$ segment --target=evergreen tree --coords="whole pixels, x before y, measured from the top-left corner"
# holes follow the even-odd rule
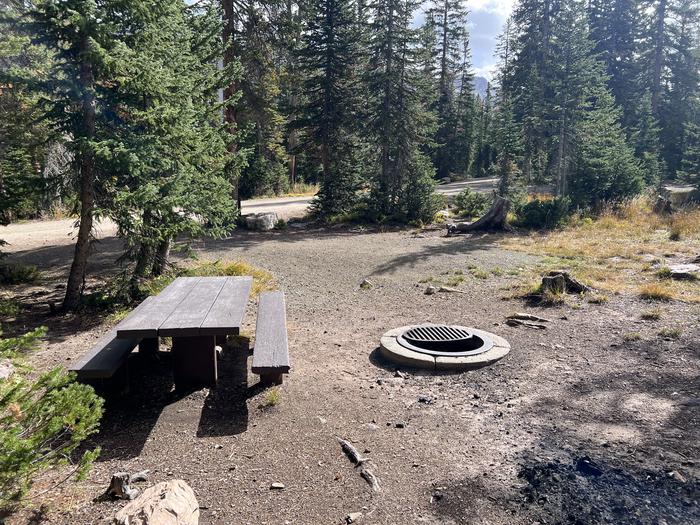
[[[283,146],[285,125],[285,120],[279,108],[281,83],[279,65],[274,62],[279,52],[276,40],[275,29],[258,4],[250,4],[245,11],[245,17],[238,45],[243,73],[243,77],[240,82],[241,97],[237,105],[238,124],[245,132],[241,147],[247,150],[246,159],[246,166],[242,169],[239,190],[240,198],[245,199],[257,195],[269,193],[283,193],[288,187],[288,180],[286,170],[286,153]]]
[[[700,6],[696,0],[672,0],[668,6],[669,19],[666,24],[668,30],[664,40],[669,44],[666,59],[668,79],[660,96],[658,113],[661,126],[661,154],[669,175],[672,179],[680,168],[685,144],[685,134],[687,118],[692,114],[691,103],[700,90]]]
[[[454,163],[452,169],[458,174],[469,175],[474,155],[474,147],[473,149],[475,130],[476,98],[473,85],[474,75],[471,69],[471,55],[468,38],[465,38],[463,45],[462,60],[455,104],[455,125],[453,155]]]
[[[622,125],[631,132],[637,111],[637,102],[642,94],[639,80],[641,67],[637,59],[641,37],[643,9],[640,0],[590,0],[587,10],[590,28],[590,37],[594,44],[594,54],[604,63],[608,81],[608,86],[622,112]]]
[[[235,216],[235,203],[230,200],[231,186],[224,170],[228,160],[225,134],[218,122],[219,116],[215,102],[217,90],[215,65],[206,57],[200,57],[193,50],[200,47],[211,49],[214,45],[205,38],[216,39],[216,31],[210,31],[195,38],[187,12],[186,4],[181,0],[160,0],[151,4],[148,18],[144,20],[139,31],[124,37],[124,41],[134,52],[124,58],[123,64],[126,74],[114,85],[111,99],[130,109],[130,113],[119,121],[120,146],[114,150],[113,160],[120,167],[115,186],[109,190],[117,197],[109,212],[115,219],[128,247],[128,253],[135,261],[134,278],[139,278],[161,273],[167,264],[171,241],[182,234],[219,236],[229,230]]]
[[[645,181],[649,185],[657,183],[660,179],[664,171],[659,157],[660,149],[659,133],[660,129],[657,121],[653,115],[651,103],[651,95],[647,92],[641,98],[637,112],[632,133],[632,137],[635,150],[635,155],[640,159]]]
[[[385,217],[430,220],[436,211],[433,196],[433,170],[428,159],[421,151],[421,146],[427,142],[426,132],[430,129],[430,119],[417,88],[419,82],[420,70],[415,59],[414,44],[417,34],[410,26],[416,4],[410,0],[378,0],[375,5],[375,12],[372,18],[369,67],[366,77],[367,92],[371,94],[371,105],[372,143],[377,145],[376,173],[373,178],[371,201],[371,210],[377,218]]]
[[[493,98],[493,89],[490,83],[487,87],[486,98],[478,104],[476,122],[475,156],[473,164],[473,175],[476,177],[484,177],[489,175],[492,166],[496,158],[495,144],[493,140],[493,135],[494,131],[493,120],[494,105]]]
[[[358,123],[355,118],[358,112],[358,98],[356,78],[356,64],[359,59],[358,40],[358,29],[354,4],[349,0],[313,0],[308,6],[307,18],[304,28],[300,56],[301,66],[305,76],[305,88],[307,99],[297,123],[304,131],[313,148],[314,157],[319,161],[321,188],[313,205],[320,216],[348,212],[358,201],[357,191],[361,180],[362,168],[358,155],[360,145],[356,130]]]
[[[521,0],[514,9],[512,17],[513,30],[512,49],[512,65],[503,80],[502,90],[512,94],[514,112],[516,121],[522,124],[523,146],[522,172],[526,182],[544,182],[546,169],[549,163],[547,142],[550,131],[545,122],[545,105],[552,92],[547,89],[548,67],[551,54],[552,20],[556,18],[558,11],[558,3],[551,0]]]
[[[446,178],[456,169],[458,161],[458,149],[457,136],[458,118],[457,114],[455,86],[459,77],[461,67],[464,60],[464,46],[467,39],[466,28],[467,11],[463,0],[437,0],[426,12],[426,16],[434,26],[437,37],[437,44],[435,49],[437,61],[437,73],[438,95],[436,107],[438,126],[435,139],[437,147],[433,161],[436,167],[438,179]]]
[[[613,96],[602,86],[591,95],[591,99],[577,133],[580,139],[574,167],[570,179],[570,195],[574,204],[591,206],[595,207],[607,201],[616,202],[633,196],[639,193],[643,187],[643,175],[633,151],[626,142],[624,132],[620,124],[620,110],[615,107]]]
[[[695,185],[700,192],[700,97],[696,96],[696,98],[692,101],[691,112],[685,123],[684,136],[684,149],[678,173],[679,178],[685,182]]]

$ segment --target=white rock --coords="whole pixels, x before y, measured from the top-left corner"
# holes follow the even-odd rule
[[[278,482],[275,482],[271,484],[270,489],[277,490],[283,490],[285,487],[286,486],[282,483]]]
[[[14,367],[9,361],[5,360],[0,362],[0,379],[8,379],[13,373]]]
[[[278,221],[278,217],[276,213],[272,212],[267,212],[263,213],[256,214],[256,224],[255,229],[261,231],[268,231],[274,229]]]
[[[199,506],[194,493],[187,483],[182,480],[171,480],[159,483],[147,489],[138,497],[129,503],[118,512],[114,519],[114,525],[199,525]]]
[[[675,279],[700,279],[700,264],[679,264],[669,266],[670,276]]]

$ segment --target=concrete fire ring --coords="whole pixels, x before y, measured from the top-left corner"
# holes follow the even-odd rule
[[[383,334],[380,341],[380,354],[386,359],[394,363],[408,367],[441,371],[462,371],[480,368],[494,363],[506,356],[510,351],[510,345],[504,338],[492,333],[469,327],[463,327],[479,337],[491,339],[494,343],[492,348],[480,354],[465,356],[434,356],[406,348],[397,342],[397,337],[408,330],[421,325],[409,325],[390,330]]]

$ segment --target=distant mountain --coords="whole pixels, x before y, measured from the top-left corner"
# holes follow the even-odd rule
[[[488,84],[488,80],[486,78],[479,76],[475,76],[473,82],[474,89],[476,93],[482,100],[486,98],[487,88]]]

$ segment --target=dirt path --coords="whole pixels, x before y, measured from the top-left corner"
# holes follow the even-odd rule
[[[287,296],[292,372],[283,386],[279,405],[265,408],[266,393],[256,388],[257,377],[243,372],[248,356],[230,350],[221,361],[221,383],[216,389],[177,394],[172,391],[167,356],[155,370],[134,366],[131,396],[110,405],[101,434],[93,440],[104,452],[86,482],[52,491],[47,523],[89,524],[111,516],[121,503],[93,503],[114,472],[152,469],[152,481],[183,478],[193,487],[202,508],[201,524],[340,524],[348,513],[360,511],[366,524],[426,523],[435,524],[607,523],[684,524],[698,522],[698,368],[700,332],[698,308],[678,303],[663,304],[661,321],[641,321],[640,315],[650,304],[617,295],[601,306],[574,299],[575,306],[528,310],[552,319],[548,330],[506,327],[503,316],[526,307],[520,302],[501,298],[534,258],[498,249],[493,236],[442,237],[442,231],[417,235],[409,231],[377,232],[343,228],[332,230],[293,230],[264,234],[241,232],[224,241],[196,243],[200,257],[245,260],[272,271]],[[510,341],[513,351],[504,360],[488,368],[456,375],[434,375],[408,371],[400,374],[375,356],[380,335],[391,327],[427,321],[469,325],[496,332]],[[19,324],[48,324],[50,340],[32,360],[41,368],[75,358],[107,328],[93,317],[50,317],[38,306]],[[336,435],[350,440],[371,460],[383,490],[374,495],[340,451]],[[52,279],[65,274],[68,250],[55,241],[51,246],[19,248],[19,258],[53,268]],[[465,294],[424,294],[426,278],[447,279],[463,272]],[[92,270],[106,272],[119,250],[117,241],[106,238],[98,247]],[[682,334],[678,340],[665,340],[656,334],[664,326],[680,326]],[[250,305],[245,329],[252,334],[255,308]],[[365,277],[375,284],[371,290],[358,287]],[[272,482],[284,483],[284,490],[269,490]],[[471,276],[476,267],[486,278]],[[639,333],[638,341],[624,336]]]

